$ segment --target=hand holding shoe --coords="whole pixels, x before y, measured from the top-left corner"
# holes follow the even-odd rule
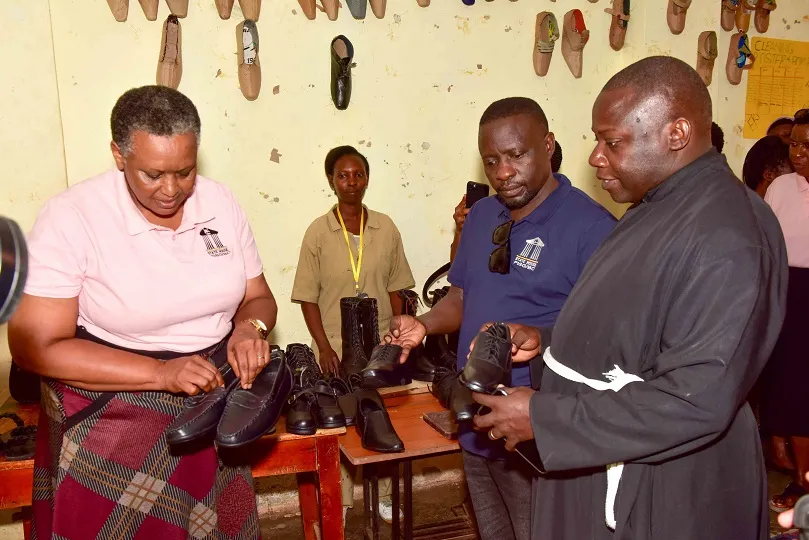
[[[423,323],[414,317],[406,315],[392,317],[389,331],[384,337],[384,342],[402,347],[402,353],[398,362],[402,364],[406,361],[410,351],[422,343],[426,335],[427,331]]]
[[[261,337],[256,329],[250,323],[242,323],[237,325],[227,344],[227,359],[235,374],[240,380],[243,389],[249,389],[256,377],[270,361],[270,347],[268,342]]]
[[[489,438],[493,440],[504,438],[506,450],[513,451],[518,443],[533,439],[534,435],[530,419],[530,400],[536,391],[525,387],[518,388],[501,388],[509,394],[505,396],[492,396],[472,392],[473,399],[478,403],[492,410],[489,414],[474,416],[474,426],[477,431],[488,431]]]
[[[337,376],[340,371],[340,360],[337,354],[331,347],[328,346],[324,348],[317,347],[319,348],[319,364],[324,374]]]
[[[158,387],[168,392],[175,393],[185,393],[189,395],[197,395],[200,391],[208,392],[219,386],[224,384],[221,374],[211,362],[198,355],[177,358],[159,363],[156,372]]]
[[[530,361],[538,355],[541,350],[541,336],[538,329],[530,326],[513,323],[503,323],[508,326],[510,331],[512,344],[512,361],[517,363]],[[482,333],[493,325],[493,323],[487,323],[480,328]],[[469,351],[471,352],[475,345],[477,338],[474,338],[470,345]]]

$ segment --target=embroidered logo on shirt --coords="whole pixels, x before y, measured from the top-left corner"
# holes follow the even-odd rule
[[[218,235],[218,231],[207,228],[202,228],[199,235],[203,237],[208,254],[213,257],[217,257],[227,255],[230,253],[229,249],[223,245]]]
[[[518,266],[532,271],[536,268],[541,250],[545,245],[543,241],[538,237],[532,239],[526,240],[526,244],[522,252],[515,257],[514,264]]]

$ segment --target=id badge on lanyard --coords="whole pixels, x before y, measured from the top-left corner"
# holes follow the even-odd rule
[[[356,263],[351,248],[351,244],[348,235],[347,229],[339,209],[339,205],[337,205],[337,213],[344,236],[348,251],[351,266],[352,274],[355,284],[355,293],[357,298],[368,298],[367,294],[360,291],[359,282],[360,275],[363,257],[364,245],[364,209],[361,214],[360,227],[360,237],[358,247],[358,255]]]

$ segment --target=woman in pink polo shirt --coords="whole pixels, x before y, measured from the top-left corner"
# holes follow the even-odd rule
[[[221,349],[246,388],[270,359],[266,333],[275,325],[277,306],[262,272],[262,266],[247,218],[228,188],[196,174],[200,124],[196,108],[183,94],[165,87],[149,86],[130,90],[120,97],[111,114],[112,152],[117,168],[75,185],[46,203],[29,237],[30,267],[24,298],[9,327],[9,341],[15,359],[25,368],[44,376],[42,410],[35,462],[33,505],[36,538],[257,538],[259,530],[250,468],[221,466],[212,443],[180,457],[169,453],[164,431],[183,409],[183,394],[194,395],[222,384],[222,377],[208,356],[222,357]]]
[[[799,497],[809,492],[809,414],[809,364],[806,337],[806,325],[809,320],[809,110],[804,109],[795,114],[790,140],[789,156],[795,172],[783,175],[775,179],[766,192],[765,199],[779,220],[786,244],[789,268],[786,314],[780,336],[761,378],[760,418],[762,431],[769,436],[786,438],[794,467],[793,480],[782,493],[771,498],[770,507],[773,511],[782,512],[792,507]]]

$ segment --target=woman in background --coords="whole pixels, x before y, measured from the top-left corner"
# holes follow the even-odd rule
[[[402,314],[404,306],[398,291],[413,288],[415,284],[404,250],[399,230],[387,215],[369,209],[362,203],[369,184],[370,167],[366,157],[351,146],[340,146],[328,151],[324,166],[328,182],[338,201],[326,214],[314,220],[304,235],[292,292],[292,301],[299,303],[323,372],[336,375],[340,373],[342,345],[340,299],[364,294],[377,300],[379,334],[387,332],[392,316]],[[387,522],[392,521],[390,478],[380,481],[379,515]],[[343,508],[353,507],[353,475],[343,465]]]
[[[763,199],[768,188],[773,181],[780,176],[794,172],[789,155],[789,145],[777,136],[766,136],[755,143],[747,153],[743,167],[743,182]]]

